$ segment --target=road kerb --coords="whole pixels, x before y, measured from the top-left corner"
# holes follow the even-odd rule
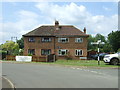
[[[14,85],[8,78],[4,77],[1,78],[4,78],[10,85],[12,90],[15,90],[15,86]]]

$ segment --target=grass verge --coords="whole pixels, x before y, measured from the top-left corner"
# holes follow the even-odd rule
[[[67,65],[77,66],[81,66],[94,67],[113,67],[118,68],[117,64],[115,67],[115,65],[111,65],[107,64],[102,61],[100,61],[100,65],[98,65],[98,61],[96,60],[59,60],[53,63],[54,64]]]
[[[100,61],[100,65],[98,65],[98,61],[96,60],[58,60],[55,62],[19,62],[13,61],[11,62],[18,63],[35,63],[44,64],[57,65],[61,65],[74,66],[80,66],[93,67],[105,67],[116,68],[120,67],[120,66],[116,65],[111,65],[107,64],[102,61]]]

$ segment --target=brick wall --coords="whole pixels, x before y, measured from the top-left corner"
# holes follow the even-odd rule
[[[58,37],[57,39],[56,37],[54,41],[54,37],[50,37],[52,38],[52,41],[50,42],[41,42],[41,38],[43,37],[35,37],[35,42],[28,42],[28,37],[24,37],[24,55],[28,55],[28,49],[35,49],[35,55],[37,56],[41,56],[41,49],[51,49],[51,51],[52,55],[55,51],[55,55],[56,54],[58,59],[63,59],[66,57],[62,56],[58,56],[58,50],[61,49],[68,49],[70,53],[70,56],[74,59],[79,59],[79,57],[77,56],[75,56],[75,49],[82,49],[83,51],[83,53],[82,57],[85,56],[83,57],[87,57],[87,37],[83,37],[83,42],[81,43],[76,43],[75,41],[75,37],[69,37],[69,42],[67,43],[62,43],[58,42]],[[53,49],[56,48],[55,50]],[[55,41],[55,45],[54,44]]]

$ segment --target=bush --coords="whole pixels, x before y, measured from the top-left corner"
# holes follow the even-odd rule
[[[120,48],[116,51],[119,52],[120,52]]]
[[[6,58],[7,52],[2,50],[0,50],[0,56],[2,56],[1,60],[2,58],[2,60]]]
[[[70,57],[66,57],[66,60],[72,60],[72,58]]]

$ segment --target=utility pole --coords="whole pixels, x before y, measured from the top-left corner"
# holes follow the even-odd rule
[[[11,41],[15,40],[17,43],[17,37],[11,37]]]
[[[98,65],[100,65],[100,59],[99,55],[100,49],[100,44],[106,44],[103,42],[101,42],[101,40],[96,41],[98,42],[92,42],[90,43],[98,46]]]

